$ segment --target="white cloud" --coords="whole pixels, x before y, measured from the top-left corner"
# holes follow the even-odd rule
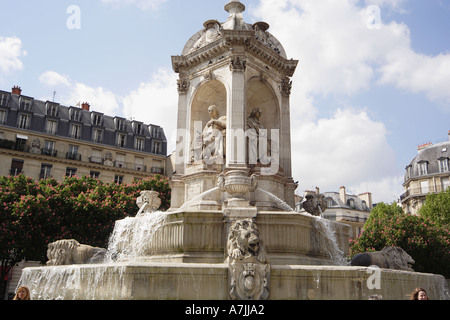
[[[292,141],[293,169],[294,177],[300,177],[300,190],[296,191],[301,194],[305,190],[309,190],[317,186],[324,191],[335,191],[342,185],[350,186],[359,184],[363,181],[372,181],[377,182],[395,173],[395,156],[386,139],[387,131],[383,123],[372,121],[366,112],[347,109],[337,111],[330,119],[321,119],[316,122],[301,123],[297,120],[293,121]]]
[[[50,87],[56,87],[61,85],[64,86],[68,87],[71,85],[69,76],[65,75],[62,75],[56,72],[52,71],[46,71],[39,77],[39,81],[43,84]]]
[[[120,104],[121,98],[110,91],[102,87],[94,88],[82,83],[72,82],[69,77],[70,76],[60,74],[54,71],[45,71],[39,78],[39,82],[58,92],[58,101],[64,104],[72,106],[84,102],[88,102],[91,106],[91,110],[101,112],[110,115],[120,115]]]
[[[422,93],[426,94],[428,98],[434,101],[442,101],[450,104],[450,92],[449,88],[450,80],[450,54],[442,54],[432,57],[416,53],[410,50],[405,49],[391,52],[387,58],[387,62],[384,66],[380,68],[381,73],[380,84],[391,84],[400,88],[416,93]]]
[[[166,2],[168,0],[102,0],[103,3],[110,4],[117,7],[124,5],[135,5],[141,9],[144,10],[155,10],[159,8],[159,6]]]
[[[21,58],[27,54],[25,50],[21,49],[23,45],[21,39],[14,37],[0,37],[0,72],[3,74],[9,74],[12,72],[22,70],[24,66]]]
[[[431,99],[450,102],[450,55],[425,56],[415,52],[411,46],[410,30],[407,25],[393,21],[388,23],[382,21],[389,11],[403,12],[404,0],[385,0],[365,1],[366,6],[377,5],[381,7],[380,29],[369,28],[370,14],[357,0],[261,0],[253,12],[255,19],[269,22],[271,33],[277,37],[284,46],[288,56],[300,60],[297,71],[293,78],[293,92],[291,97],[292,133],[292,150],[294,179],[301,181],[297,193],[319,186],[323,191],[335,191],[342,185],[358,189],[362,192],[371,191],[379,201],[392,201],[395,194],[401,193],[402,187],[396,166],[396,156],[388,142],[389,133],[383,123],[375,121],[361,108],[345,109],[340,105],[328,107],[342,107],[331,118],[320,113],[315,103],[323,96],[346,97],[369,90],[373,85],[392,85],[402,89],[425,94]],[[366,186],[374,190],[365,190]]]
[[[176,137],[178,97],[176,86],[177,75],[170,70],[162,68],[155,73],[150,81],[140,84],[139,88],[131,92],[123,99],[124,113],[126,117],[133,117],[143,122],[163,126],[168,141],[168,153],[175,151]]]

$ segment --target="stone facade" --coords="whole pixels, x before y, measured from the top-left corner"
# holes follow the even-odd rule
[[[245,6],[238,1],[230,1],[225,8],[230,14],[226,22],[221,23],[216,20],[209,20],[204,23],[204,28],[189,39],[180,55],[172,57],[173,70],[179,74],[178,88],[179,98],[177,123],[178,133],[178,142],[175,157],[175,174],[172,184],[172,210],[176,210],[184,204],[200,195],[216,185],[216,176],[224,170],[247,167],[250,175],[254,173],[259,175],[260,188],[267,190],[293,207],[295,184],[292,178],[290,126],[290,80],[298,64],[296,60],[288,59],[282,46],[276,38],[267,31],[268,24],[261,22],[251,25],[244,22],[242,15]],[[199,133],[208,129],[209,121],[214,120],[207,111],[213,105],[217,110],[217,120],[222,119],[226,127],[220,134],[222,155],[213,161],[205,157],[198,157],[198,151],[201,146],[201,139],[198,139]],[[261,159],[256,155],[252,159],[249,150],[248,120],[256,107],[260,110],[259,125],[267,136],[264,147],[255,136],[257,150],[270,149],[271,153]],[[252,193],[249,200],[261,210],[278,210],[276,201],[261,193]],[[200,197],[195,203],[197,209],[220,209],[223,199],[211,193],[206,200]]]
[[[151,174],[172,174],[170,162],[166,164],[167,143],[163,128],[156,125],[147,125],[139,121],[110,116],[91,110],[90,104],[84,103],[76,107],[67,107],[51,101],[42,101],[23,95],[20,88],[14,87],[12,92],[0,91],[0,160],[5,165],[0,168],[0,175],[14,175],[22,173],[29,177],[36,179],[52,177],[61,182],[65,176],[94,176],[105,182],[131,183],[134,178],[143,178]]]
[[[406,168],[405,176],[403,185],[405,191],[400,198],[403,209],[408,213],[417,214],[424,202],[428,193],[438,193],[446,190],[450,185],[450,132],[449,130],[449,141],[436,144],[427,143],[418,147],[418,154]]]

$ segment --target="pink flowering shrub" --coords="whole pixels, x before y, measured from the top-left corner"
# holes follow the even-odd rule
[[[117,220],[136,215],[138,208],[136,204],[136,199],[142,190],[153,190],[159,192],[162,203],[160,210],[165,211],[170,207],[170,191],[168,179],[159,175],[136,181],[129,185],[124,184],[104,183],[99,180],[88,177],[74,177],[66,178],[61,184],[53,179],[35,181],[22,175],[14,177],[0,177],[0,259],[4,266],[13,265],[23,259],[46,262],[47,244],[62,239],[75,239],[81,243],[106,248],[111,233]]]

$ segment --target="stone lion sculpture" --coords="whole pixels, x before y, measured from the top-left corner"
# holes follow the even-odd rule
[[[351,261],[351,266],[368,266],[375,265],[381,268],[410,271],[413,271],[412,266],[415,262],[409,254],[405,252],[402,248],[393,246],[383,248],[381,251],[375,252],[370,252],[362,253],[355,255]]]
[[[72,239],[68,240],[61,240],[48,244],[47,256],[49,260],[46,265],[53,266],[64,265],[98,263],[102,261],[106,253],[106,249],[81,244],[75,240]]]
[[[232,225],[229,232],[227,248],[229,257],[238,260],[242,260],[251,257],[255,257],[257,261],[263,263],[267,261],[267,257],[266,252],[262,244],[257,226],[251,219],[236,220]]]

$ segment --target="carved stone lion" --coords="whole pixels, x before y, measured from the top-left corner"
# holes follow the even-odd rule
[[[106,253],[106,249],[81,244],[75,240],[72,239],[68,240],[61,240],[48,244],[47,256],[49,260],[46,265],[53,266],[64,265],[81,264],[98,263],[102,261]]]
[[[412,266],[415,262],[410,255],[405,252],[402,248],[398,247],[384,247],[381,251],[375,252],[369,252],[357,254],[351,261],[351,266],[368,266],[375,265],[381,268],[401,270],[409,271],[413,271]]]
[[[229,257],[233,259],[240,260],[250,257],[255,257],[258,262],[265,263],[267,260],[266,252],[262,244],[257,226],[251,219],[236,220],[232,225],[229,232],[227,248]]]

